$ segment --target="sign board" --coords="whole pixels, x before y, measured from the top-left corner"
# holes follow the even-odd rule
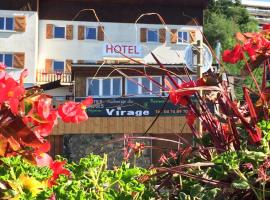
[[[142,57],[142,48],[140,44],[136,44],[118,43],[109,44],[111,43],[105,43],[103,46],[103,56],[106,57],[123,57],[123,55],[121,55],[121,53],[129,57],[134,58]]]
[[[163,97],[138,97],[136,98],[98,98],[94,99],[94,104],[87,109],[87,113],[89,117],[141,117],[156,116],[166,101],[166,97],[162,98]],[[168,101],[165,108],[161,114],[161,116],[185,116],[187,112],[187,109],[183,107],[177,106]],[[84,98],[76,98],[76,101],[80,101]]]

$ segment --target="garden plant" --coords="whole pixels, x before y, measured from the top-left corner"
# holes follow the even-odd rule
[[[132,140],[124,139],[129,141],[123,152],[124,158],[122,165],[111,168],[107,166],[108,155],[97,155],[91,154],[81,159],[78,163],[68,162],[65,158],[59,157],[54,161],[47,153],[51,147],[47,139],[59,119],[67,123],[78,123],[88,119],[85,109],[93,103],[91,96],[80,102],[68,101],[56,108],[52,108],[52,97],[45,94],[39,87],[23,88],[23,81],[27,74],[26,70],[22,72],[19,80],[15,80],[7,73],[4,65],[0,67],[0,199],[94,199],[195,199],[254,199],[263,200],[270,199],[270,124],[269,117],[270,87],[267,83],[267,74],[270,69],[270,25],[265,25],[262,31],[255,33],[235,33],[237,43],[233,49],[224,51],[222,60],[231,64],[242,63],[242,76],[251,76],[256,89],[243,85],[243,100],[239,101],[233,98],[231,84],[228,79],[222,79],[222,71],[218,73],[210,70],[197,80],[182,80],[182,84],[177,84],[174,77],[181,78],[171,72],[152,54],[162,70],[166,72],[165,87],[161,85],[148,75],[143,74],[156,85],[169,92],[168,100],[179,106],[187,108],[186,122],[193,134],[196,145],[192,145],[183,139],[178,148],[162,154],[159,165],[148,168],[137,167],[135,162],[142,154],[145,148],[151,148]],[[253,72],[256,68],[263,68],[262,82],[258,82],[254,77]],[[203,134],[198,130],[197,123],[199,119],[203,128]],[[130,157],[134,157],[134,163],[129,163]]]

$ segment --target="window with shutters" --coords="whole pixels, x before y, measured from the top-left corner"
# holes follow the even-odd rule
[[[0,53],[0,62],[4,64],[5,64],[6,67],[13,67],[13,54],[7,53]]]
[[[14,19],[11,17],[0,17],[0,30],[4,30],[13,31],[14,29]]]
[[[85,30],[85,39],[92,40],[96,40],[97,38],[97,29],[93,27],[86,27]]]
[[[180,43],[189,43],[189,32],[185,31],[178,31],[178,38],[177,42]]]
[[[159,40],[158,30],[156,29],[148,29],[147,32],[147,42],[158,42]]]
[[[153,76],[155,77],[151,77],[155,80],[156,84],[155,82],[145,77],[133,77],[129,79],[126,79],[126,86],[125,84],[126,92],[125,90],[126,95],[131,96],[135,95],[138,96],[138,95],[143,96],[155,95],[159,95],[161,94],[161,90],[159,86],[156,83],[157,83],[161,84],[161,80],[162,80],[160,76]]]
[[[54,38],[65,38],[65,27],[55,26],[54,27]]]
[[[64,72],[64,61],[60,61],[54,60],[53,63],[53,68],[54,72]]]
[[[87,81],[87,95],[90,96],[99,96],[106,97],[117,96],[121,96],[122,94],[122,78],[120,77],[112,77],[108,78],[100,77],[96,77],[94,78],[88,78]]]

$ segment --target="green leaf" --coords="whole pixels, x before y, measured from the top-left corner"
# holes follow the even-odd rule
[[[249,189],[250,187],[248,182],[244,180],[240,179],[238,180],[233,181],[232,185],[234,185],[232,186],[238,189]]]

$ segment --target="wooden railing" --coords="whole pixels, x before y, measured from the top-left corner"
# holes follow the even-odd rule
[[[40,83],[46,83],[55,81],[61,79],[61,83],[71,84],[70,83],[72,82],[71,77],[71,73],[64,72],[60,72],[48,73],[41,71],[37,71],[36,78],[37,78],[37,82]]]

